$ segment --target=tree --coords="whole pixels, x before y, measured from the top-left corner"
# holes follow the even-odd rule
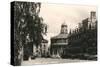
[[[27,2],[15,2],[14,11],[14,39],[15,37],[14,42],[14,49],[15,47],[14,52],[14,60],[15,64],[13,65],[20,65],[21,63],[21,58],[17,58],[20,56],[20,52],[22,49],[23,47],[24,49],[24,53],[26,53],[26,57],[28,55],[31,55],[32,54],[32,50],[33,42],[36,46],[40,45],[43,38],[42,33],[44,33],[43,31],[45,28],[43,24],[43,18],[41,17],[39,17],[40,7],[41,9],[41,3]],[[28,49],[30,48],[32,49]],[[30,45],[31,43],[31,46]],[[27,53],[28,51],[28,54]]]

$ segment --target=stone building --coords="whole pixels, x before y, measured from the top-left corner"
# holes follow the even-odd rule
[[[48,46],[47,48],[48,42],[46,39],[43,39],[41,45],[39,46],[41,46],[40,50],[41,54],[41,57],[46,57],[47,55],[48,50],[47,52],[47,50]]]
[[[37,49],[35,45],[33,45],[33,55],[37,57],[46,57],[47,55],[48,49],[47,51],[48,46],[47,48],[48,44],[48,40],[44,39],[43,39],[40,45],[39,44]]]
[[[48,40],[46,39],[47,35],[46,32],[47,34],[47,24],[43,23],[44,29],[43,30],[41,43],[37,46],[34,44],[33,45],[33,56],[38,57],[45,57],[47,54],[48,46],[47,48],[48,44]],[[43,20],[42,19],[42,21],[43,21]]]
[[[80,55],[83,55],[79,57],[81,57],[84,56],[84,57],[86,56],[85,55],[89,57],[86,57],[87,58],[88,58],[89,60],[90,56],[95,55],[97,55],[97,23],[96,12],[92,11],[91,13],[90,11],[90,17],[87,18],[81,21],[83,22],[79,23],[79,27],[74,30],[71,30],[68,36],[68,42],[69,44],[66,50],[66,52],[67,50],[66,55],[70,55],[71,58],[71,56],[76,57]],[[93,59],[92,56],[91,58]]]
[[[64,53],[65,53],[64,49],[67,47],[68,43],[67,35],[68,36],[67,26],[64,22],[61,26],[61,29],[60,34],[51,38],[51,43],[50,52],[52,57],[57,58],[55,57],[60,58],[61,58]]]

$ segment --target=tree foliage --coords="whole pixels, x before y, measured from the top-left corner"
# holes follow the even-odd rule
[[[43,38],[42,35],[44,33],[46,33],[42,31],[45,29],[43,22],[43,18],[41,17],[39,17],[40,7],[41,9],[41,3],[27,2],[15,2],[14,9],[14,49],[15,47],[14,51],[15,55],[14,53],[14,61],[16,62],[15,65],[20,65],[21,62],[20,61],[18,57],[19,57],[19,54],[22,49],[23,45],[24,46],[29,44],[26,44],[27,38],[28,37],[29,42],[31,42],[38,46],[41,42]]]

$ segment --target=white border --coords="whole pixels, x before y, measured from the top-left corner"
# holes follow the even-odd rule
[[[1,0],[0,3],[0,67],[12,67],[10,64],[10,2],[13,1],[15,1],[13,0]],[[100,5],[99,4],[99,0],[15,0],[16,1],[28,1],[35,2],[33,1],[37,2],[52,3],[59,3],[74,4],[89,5],[95,5],[99,6],[98,8],[98,12],[100,11],[100,7],[99,9]],[[69,66],[74,67],[76,66],[79,67],[81,66],[82,67],[88,66],[86,67],[95,67],[93,66],[98,67],[99,65],[99,61],[95,62],[87,62],[73,63],[69,63],[59,64],[55,64],[41,65],[34,65],[36,66],[32,65],[35,67],[35,66],[40,67],[47,67],[45,66],[52,67],[50,66],[54,67],[57,66],[60,67],[64,67],[62,66],[67,67],[71,67]],[[100,29],[99,27],[100,23],[99,24],[100,17],[99,19],[100,14],[98,13],[98,27]],[[99,36],[99,34],[98,36],[98,40],[99,44],[98,42],[98,48],[99,48],[100,48],[99,43],[100,43],[99,40],[100,42]],[[98,34],[100,33],[100,30],[98,30]],[[98,49],[99,53],[100,51],[100,50]],[[100,54],[98,55],[99,57],[100,55]],[[29,67],[28,65],[27,67]]]

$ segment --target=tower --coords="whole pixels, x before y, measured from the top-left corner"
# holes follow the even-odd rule
[[[90,21],[93,22],[97,21],[96,20],[96,12],[92,11],[91,12],[90,17]]]
[[[61,29],[60,33],[63,34],[67,34],[68,33],[67,28],[67,24],[65,22],[61,25]]]
[[[88,21],[88,25],[89,29],[91,26],[91,29],[94,29],[97,25],[97,24],[96,20],[97,22],[96,13],[95,11],[91,11],[90,14],[89,23]]]

